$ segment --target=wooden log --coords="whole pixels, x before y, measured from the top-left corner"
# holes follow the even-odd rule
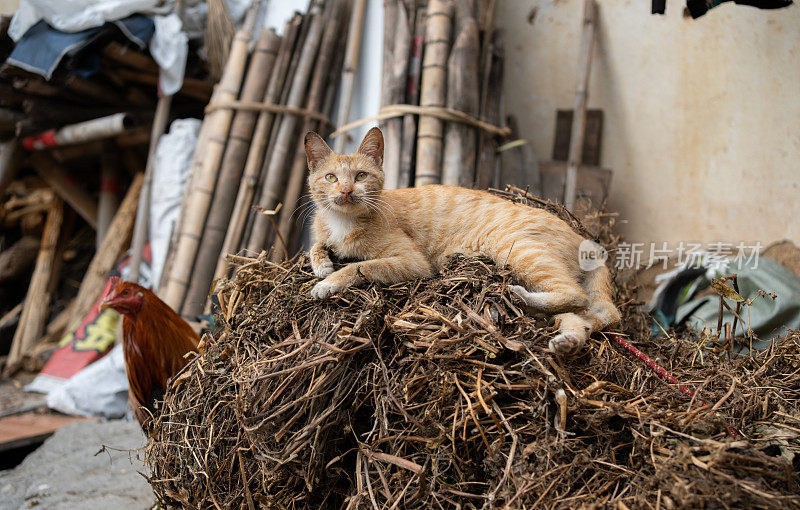
[[[336,42],[340,32],[341,21],[338,16],[343,10],[338,5],[334,5],[332,11],[333,15],[329,17],[320,47],[320,52],[315,65],[316,70],[311,82],[305,108],[317,111],[322,110],[326,95],[327,88],[334,88],[335,81],[330,80],[330,73],[334,57],[334,50],[339,50]],[[318,128],[318,122],[309,119],[305,119],[294,156],[285,193],[282,201],[283,205],[278,226],[278,238],[288,242],[291,233],[294,214],[297,208],[306,178],[307,172],[306,158],[303,140],[305,132]],[[279,261],[294,255],[280,242],[275,242],[270,256],[272,261]]]
[[[0,282],[18,279],[27,274],[35,262],[41,243],[40,239],[32,236],[24,236],[7,248],[0,252]]]
[[[55,199],[49,211],[34,270],[25,300],[25,304],[20,321],[15,332],[4,372],[7,377],[18,368],[23,356],[42,335],[48,314],[56,262],[57,247],[64,217],[64,209],[62,200]]]
[[[586,121],[586,105],[594,44],[597,13],[597,5],[594,0],[584,0],[583,25],[580,58],[578,70],[578,80],[575,97],[573,125],[570,140],[570,149],[567,164],[564,198],[564,204],[567,209],[572,210],[575,206],[578,167],[582,158],[583,141]]]
[[[71,179],[68,179],[58,167],[57,163],[52,156],[42,153],[36,153],[31,156],[31,161],[36,172],[40,176],[77,212],[81,215],[92,228],[97,229],[98,221],[98,211],[96,201],[86,192],[76,186]]]
[[[137,70],[152,74],[157,74],[159,70],[158,64],[149,56],[130,47],[111,41],[102,51],[103,56],[117,63],[131,68]]]
[[[474,18],[468,17],[459,24],[463,25],[454,43],[448,63],[448,85],[447,106],[473,116],[478,114],[480,100],[479,89],[478,63],[480,50],[477,24]],[[476,145],[477,133],[474,127],[451,121],[445,126],[444,150],[442,174],[442,184],[454,186],[471,187],[475,177]]]
[[[87,314],[102,291],[111,270],[117,262],[127,246],[131,236],[144,177],[143,173],[139,173],[134,177],[101,245],[92,259],[82,281],[75,300],[70,309],[69,325],[77,324]]]
[[[183,302],[191,274],[199,241],[214,191],[228,133],[234,113],[231,109],[218,109],[207,115],[204,121],[209,123],[200,160],[196,152],[192,165],[192,171],[194,175],[190,182],[190,188],[181,212],[181,230],[178,235],[173,265],[163,292],[163,300],[175,310],[180,310]],[[251,7],[245,27],[238,31],[234,38],[222,78],[213,95],[212,102],[217,101],[227,102],[237,100],[246,64],[249,44],[255,19],[255,11]]]
[[[344,65],[341,77],[341,82],[339,96],[339,108],[336,121],[337,125],[344,125],[349,119],[350,111],[357,67],[360,51],[366,5],[366,0],[355,0],[351,14],[350,25],[348,33]],[[334,149],[339,152],[343,151],[346,140],[346,136],[341,136],[335,143]]]
[[[74,74],[69,74],[63,80],[63,86],[68,90],[79,96],[90,99],[93,102],[98,102],[108,104],[121,105],[125,103],[124,98],[118,91],[111,87],[93,80],[82,78]]]
[[[453,4],[445,0],[431,0],[428,6],[425,47],[422,68],[420,99],[420,106],[445,106],[446,100],[447,62],[450,46],[451,27],[453,16]],[[415,186],[441,183],[443,121],[434,117],[420,115],[418,131]]]
[[[213,93],[213,85],[208,81],[185,77],[181,88],[177,94],[192,98],[204,102],[208,102]],[[127,69],[120,69],[115,72],[126,81],[157,87],[159,82],[158,74],[149,74]]]
[[[427,19],[426,10],[421,8],[416,10],[415,17],[414,37],[409,64],[406,91],[406,104],[419,105],[419,100],[422,57]],[[408,114],[403,117],[403,133],[402,138],[401,161],[397,187],[402,188],[410,187],[413,182],[413,173],[417,128],[417,117],[412,114]]]
[[[182,315],[189,317],[194,317],[202,312],[212,280],[240,182],[258,113],[253,111],[241,110],[236,112],[231,127],[229,141],[226,147],[212,205],[211,205],[194,265],[192,277],[183,306]],[[240,99],[244,101],[258,101],[263,99],[268,79],[273,68],[280,41],[274,30],[262,30],[249,64]]]
[[[282,197],[286,178],[286,164],[289,153],[295,146],[296,129],[300,120],[296,115],[286,115],[281,119],[277,134],[274,148],[269,155],[265,164],[266,176],[258,205],[263,209],[273,209]],[[291,90],[286,105],[294,107],[300,107],[304,104],[307,87],[324,29],[325,21],[319,3],[311,8],[311,23],[308,35],[301,52],[297,71],[292,81]],[[253,227],[248,245],[251,251],[260,252],[264,247],[270,225],[269,220],[266,215],[258,214],[253,221]]]
[[[395,36],[393,48],[393,56],[388,73],[384,70],[384,78],[388,77],[388,82],[384,83],[383,88],[387,96],[387,104],[398,104],[403,102],[407,83],[407,74],[412,42],[413,20],[413,13],[409,14],[408,10],[404,2],[397,2],[396,7],[396,19]],[[388,189],[395,189],[399,188],[401,160],[403,117],[396,117],[385,121],[383,130],[384,140],[384,168],[385,180],[384,187]]]
[[[252,143],[249,149],[242,179],[217,263],[213,279],[218,279],[228,276],[229,264],[224,255],[237,251],[242,241],[250,211],[255,195],[275,115],[269,112],[261,112],[258,118]],[[278,103],[286,78],[293,48],[302,18],[297,12],[294,17],[286,24],[274,68],[264,98],[264,103]]]
[[[503,73],[503,42],[501,32],[496,30],[493,37],[487,64],[481,102],[481,120],[494,125],[500,124],[501,116],[501,104]],[[497,159],[495,141],[489,133],[481,131],[478,137],[478,154],[475,183],[476,188],[485,189],[493,185],[496,174]]]

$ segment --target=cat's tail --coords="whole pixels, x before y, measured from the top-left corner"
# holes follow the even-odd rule
[[[620,312],[614,304],[612,293],[612,285],[610,272],[604,264],[592,270],[585,272],[583,286],[584,290],[588,296],[590,305],[585,312],[585,318],[591,322],[592,326],[592,332],[601,330],[617,324],[621,318]]]

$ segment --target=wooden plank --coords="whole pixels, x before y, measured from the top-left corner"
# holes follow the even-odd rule
[[[596,109],[586,111],[586,123],[582,153],[581,164],[596,166],[600,166],[602,132],[604,116],[602,110]],[[571,138],[571,129],[574,110],[557,110],[555,134],[552,156],[553,161],[567,161],[568,157]]]
[[[42,442],[60,428],[72,422],[88,420],[88,418],[45,414],[31,412],[0,418],[0,452]]]

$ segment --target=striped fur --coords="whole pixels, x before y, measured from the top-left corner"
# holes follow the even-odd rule
[[[579,266],[579,245],[584,240],[564,222],[548,212],[513,203],[484,191],[437,185],[384,191],[382,170],[383,140],[380,130],[374,128],[368,132],[356,153],[349,155],[335,155],[318,135],[309,132],[305,140],[310,172],[309,188],[317,208],[313,228],[315,242],[310,252],[311,263],[316,275],[323,279],[311,290],[314,297],[324,299],[363,280],[387,284],[434,275],[450,255],[488,256],[498,264],[509,266],[521,284],[509,287],[534,310],[555,315],[559,325],[559,334],[550,341],[550,350],[562,354],[581,348],[591,333],[615,324],[620,317],[611,297],[610,274],[605,266],[583,273]],[[329,256],[330,249],[339,257],[360,260],[334,272]]]

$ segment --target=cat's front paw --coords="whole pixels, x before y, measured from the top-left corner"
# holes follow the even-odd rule
[[[315,275],[319,278],[325,278],[334,272],[333,264],[330,260],[326,260],[317,266],[312,268]]]
[[[312,297],[316,299],[325,299],[341,291],[343,286],[333,282],[326,280],[324,280],[319,282],[312,288],[311,293]]]
[[[586,340],[585,336],[577,332],[562,332],[549,341],[549,350],[558,355],[566,355],[574,353],[584,346]]]

